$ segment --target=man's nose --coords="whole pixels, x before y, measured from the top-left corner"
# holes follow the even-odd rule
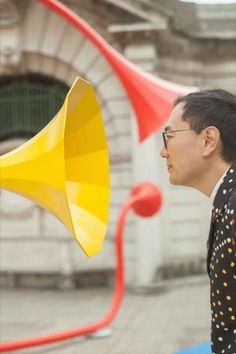
[[[163,158],[167,158],[168,156],[168,150],[164,147],[166,146],[163,146],[160,151],[160,156]]]

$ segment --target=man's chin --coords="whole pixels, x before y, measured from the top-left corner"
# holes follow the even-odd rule
[[[170,175],[169,178],[169,182],[173,185],[180,185],[180,183],[178,183],[177,179],[172,175]]]
[[[178,184],[174,182],[176,181],[173,181],[170,177],[169,180],[170,184],[175,185],[176,185]]]
[[[172,174],[171,176],[170,174],[169,179],[170,184],[178,186],[191,186],[178,179],[174,176]]]

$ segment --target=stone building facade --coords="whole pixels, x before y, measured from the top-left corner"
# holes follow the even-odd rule
[[[161,213],[153,219],[143,221],[130,213],[126,224],[124,245],[127,284],[139,286],[148,286],[162,279],[179,275],[202,272],[205,268],[205,247],[208,229],[209,215],[207,200],[195,191],[169,185],[164,163],[159,157],[159,150],[162,144],[160,131],[155,134],[142,144],[138,143],[134,113],[125,91],[111,67],[98,50],[77,30],[36,0],[8,0],[0,2],[0,89],[4,89],[5,79],[17,80],[30,77],[35,86],[41,78],[42,83],[53,79],[56,85],[63,84],[66,90],[78,75],[92,82],[102,109],[109,148],[111,167],[111,203],[108,232],[102,252],[91,259],[87,259],[64,227],[50,214],[28,200],[6,191],[1,191],[1,220],[0,227],[1,249],[1,278],[3,283],[41,285],[70,286],[93,282],[106,281],[115,269],[114,238],[117,216],[121,205],[128,196],[131,188],[137,182],[152,180],[160,186],[163,192],[164,204]],[[120,52],[143,69],[170,81],[202,88],[222,87],[236,94],[236,10],[235,5],[196,5],[186,1],[138,0],[134,1],[112,0],[65,0],[66,4],[86,21]],[[27,139],[15,125],[7,136],[2,135],[1,153],[9,151]],[[34,116],[30,124],[34,126]],[[3,120],[10,119],[4,116]]]

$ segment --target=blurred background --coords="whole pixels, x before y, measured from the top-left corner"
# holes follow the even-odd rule
[[[39,2],[35,0],[0,0],[0,140],[1,154],[8,152],[20,145],[38,132],[47,124],[60,108],[68,91],[76,76],[81,76],[93,84],[102,109],[109,148],[111,175],[111,199],[108,232],[101,252],[93,258],[87,258],[61,223],[50,214],[28,200],[15,194],[2,190],[0,196],[1,283],[4,305],[12,298],[11,310],[15,305],[12,291],[24,298],[25,292],[17,293],[17,289],[34,289],[34,295],[43,289],[68,289],[67,294],[82,293],[86,287],[104,287],[111,291],[115,273],[114,239],[117,217],[122,203],[126,200],[133,185],[148,180],[157,184],[162,191],[164,203],[159,215],[149,219],[140,219],[131,212],[126,223],[124,239],[126,278],[126,285],[130,292],[149,294],[171,284],[194,284],[198,290],[206,283],[206,244],[209,227],[209,205],[206,197],[189,188],[170,186],[165,164],[159,156],[162,140],[161,131],[155,133],[143,143],[139,145],[134,112],[124,89],[112,68],[93,44],[77,30]],[[236,1],[140,0],[67,0],[63,2],[86,21],[108,42],[123,55],[141,68],[157,76],[172,82],[202,88],[224,88],[236,95]],[[199,340],[208,339],[208,324],[204,317],[203,328]],[[172,352],[164,346],[162,350],[148,353],[168,354]],[[3,322],[12,316],[4,310]],[[208,291],[204,287],[203,291],[208,307]],[[25,335],[16,329],[12,335]],[[126,353],[124,348],[116,353]],[[6,338],[11,335],[6,330]],[[12,321],[16,315],[13,310]],[[180,340],[179,345],[186,344]]]

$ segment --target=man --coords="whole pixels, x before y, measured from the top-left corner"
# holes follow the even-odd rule
[[[211,340],[212,354],[236,354],[236,97],[222,89],[201,91],[180,97],[176,100],[172,112],[169,117],[167,125],[163,133],[164,145],[160,152],[162,157],[166,159],[170,182],[175,185],[182,185],[195,188],[209,197],[212,204],[212,214],[208,245],[207,269],[210,278],[211,292],[212,325]]]

